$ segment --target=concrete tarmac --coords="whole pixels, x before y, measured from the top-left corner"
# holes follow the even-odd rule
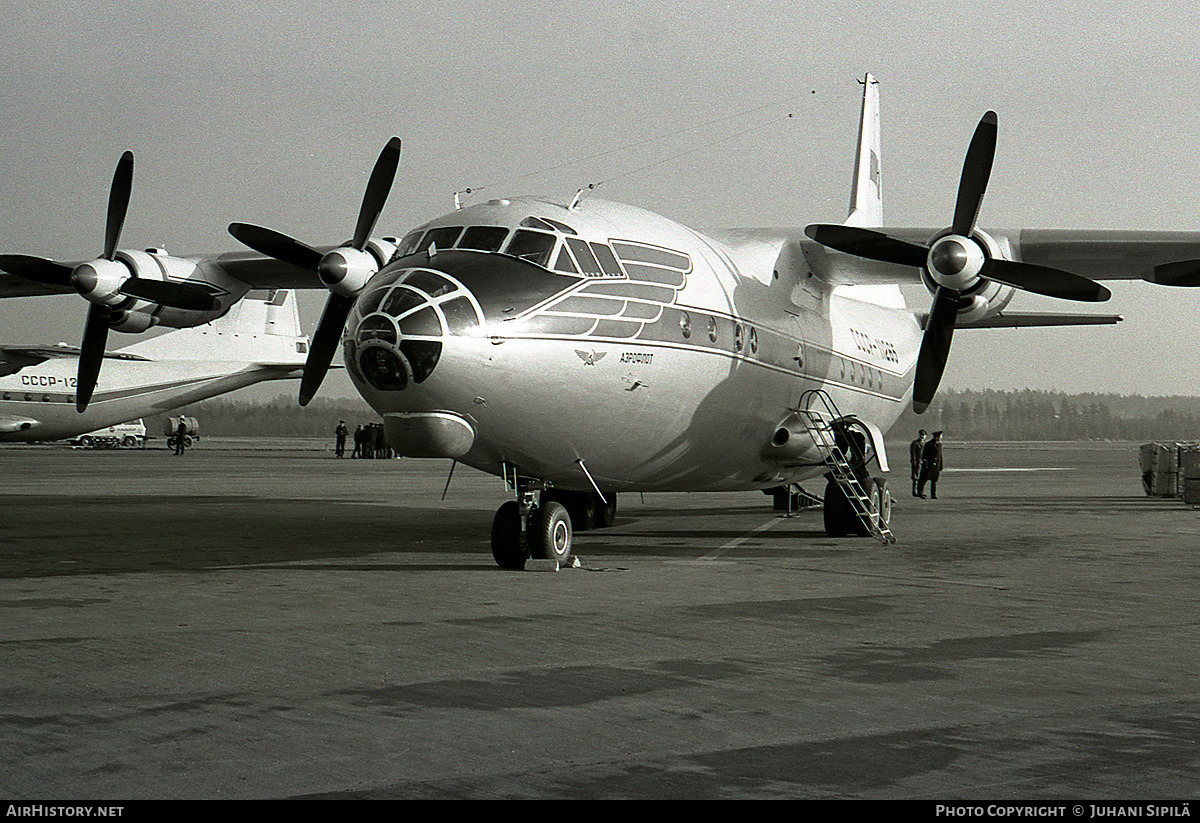
[[[182,458],[161,449],[89,452],[54,447],[0,446],[0,798],[46,801],[217,798],[912,798],[946,800],[1166,800],[1194,798],[1200,785],[1200,513],[1179,502],[1142,496],[1135,444],[976,446],[949,443],[938,501],[911,498],[903,454],[893,455],[894,545],[824,536],[819,509],[782,518],[759,493],[621,495],[617,526],[575,535],[582,567],[554,572],[503,572],[491,562],[490,519],[507,494],[500,480],[459,466],[443,502],[446,461],[334,459],[320,444],[206,440]]]

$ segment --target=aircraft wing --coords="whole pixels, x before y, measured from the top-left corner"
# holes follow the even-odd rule
[[[190,260],[203,270],[221,270],[227,275],[246,284],[252,289],[326,289],[316,273],[281,261],[251,252],[234,251],[211,256],[193,256],[182,259]],[[37,282],[0,271],[0,299],[8,298],[76,293],[71,287]],[[64,267],[75,268],[80,262],[64,262]],[[317,249],[321,253],[328,249]]]
[[[1011,259],[1068,271],[1093,280],[1143,280],[1164,285],[1189,286],[1200,285],[1200,232],[1073,229],[986,230],[987,234],[1010,253]],[[873,284],[918,282],[920,277],[919,269],[862,258],[832,250],[806,237],[801,231],[788,230],[789,241],[798,244],[812,273],[833,284]],[[878,230],[891,237],[925,246],[940,230],[925,228],[885,228]]]
[[[53,358],[79,357],[80,347],[61,345],[51,346],[22,346],[0,345],[0,376],[6,376],[17,372],[24,368],[38,364]],[[106,352],[103,357],[111,359],[134,360],[147,360],[147,358],[136,355],[117,352]]]
[[[221,269],[230,276],[247,284],[253,289],[326,289],[316,272],[298,267],[289,263],[250,252],[230,252],[211,258],[196,258],[207,265]],[[323,254],[334,246],[316,248],[317,254]]]
[[[1022,261],[1063,269],[1096,280],[1140,279],[1166,285],[1200,285],[1200,232],[1168,231],[1089,230],[1023,230],[1016,235],[1015,250]]]

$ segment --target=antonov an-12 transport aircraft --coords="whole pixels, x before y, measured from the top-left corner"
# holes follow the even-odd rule
[[[0,442],[34,442],[64,439],[141,417],[160,413],[265,381],[300,378],[310,339],[301,335],[295,293],[289,290],[250,293],[225,316],[198,327],[174,331],[103,354],[103,376],[90,404],[81,412],[76,409],[80,349],[63,344],[52,346],[0,345]]]
[[[77,292],[91,303],[79,371],[78,404],[87,407],[108,328],[135,332],[153,325],[194,326],[217,317],[252,288],[326,287],[330,293],[305,365],[299,402],[313,397],[340,344],[353,384],[384,420],[389,445],[402,455],[449,458],[505,478],[514,493],[494,517],[490,543],[499,566],[522,569],[530,556],[563,562],[570,557],[573,530],[611,523],[619,492],[784,489],[803,479],[825,476],[824,519],[829,534],[868,533],[890,542],[887,485],[870,476],[870,463],[886,471],[882,437],[909,402],[921,413],[935,396],[955,329],[1117,322],[1113,315],[1020,313],[1007,310],[1018,290],[1087,303],[1109,299],[1100,279],[1140,279],[1179,286],[1200,283],[1200,233],[1055,230],[984,231],[977,223],[997,143],[997,114],[984,114],[969,144],[948,228],[882,228],[878,83],[866,76],[849,215],[844,224],[700,233],[648,211],[595,198],[583,189],[572,198],[514,197],[461,206],[396,239],[372,236],[400,160],[400,140],[387,143],[371,175],[351,242],[318,248],[266,228],[234,222],[229,232],[255,252],[188,258],[116,249],[132,175],[132,157],[124,157],[114,180],[104,252],[98,260],[66,264],[20,255],[0,255],[0,295]],[[907,308],[899,284],[922,283],[933,297],[929,306]]]

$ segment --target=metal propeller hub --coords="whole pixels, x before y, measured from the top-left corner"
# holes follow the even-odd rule
[[[70,283],[81,296],[98,305],[108,305],[126,299],[120,292],[121,285],[129,278],[129,272],[122,264],[113,260],[97,259],[80,265],[71,272]]]
[[[371,253],[351,247],[342,247],[330,251],[322,256],[317,268],[318,277],[330,291],[343,296],[354,297],[379,268],[379,263]]]
[[[972,239],[958,235],[949,235],[936,241],[928,252],[927,269],[930,275],[939,285],[959,291],[965,290],[976,283],[987,260],[986,254],[977,242]]]

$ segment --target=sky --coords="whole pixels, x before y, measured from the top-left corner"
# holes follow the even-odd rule
[[[458,0],[453,5],[369,0],[350,5],[305,0],[7,4],[1,18],[10,48],[0,51],[0,251],[79,261],[101,252],[108,190],[118,157],[127,148],[135,154],[134,188],[121,245],[198,255],[239,249],[225,227],[234,220],[268,226],[317,245],[344,241],[351,234],[368,176],[382,146],[395,134],[404,140],[401,166],[376,234],[399,234],[453,208],[453,192],[472,188],[465,200],[531,193],[569,199],[582,185],[597,184],[596,195],[650,209],[694,227],[800,226],[845,219],[863,74],[869,71],[881,82],[885,224],[935,227],[949,224],[964,153],[978,119],[988,108],[998,112],[1000,144],[979,223],[984,228],[1200,229],[1200,209],[1191,199],[1200,175],[1197,103],[1200,75],[1188,4],[1153,2],[885,2],[595,0],[577,5]],[[959,330],[943,387],[1200,395],[1200,338],[1194,331],[1200,292],[1116,281],[1110,303],[1087,309],[1126,316],[1116,327],[1039,330]],[[0,343],[78,343],[87,306],[77,295],[0,301]],[[1010,309],[1076,311],[1077,304],[1018,294]],[[302,298],[302,323],[312,332],[325,294],[314,292]],[[327,395],[354,396],[345,375],[331,375]],[[110,347],[134,341],[114,332]]]

